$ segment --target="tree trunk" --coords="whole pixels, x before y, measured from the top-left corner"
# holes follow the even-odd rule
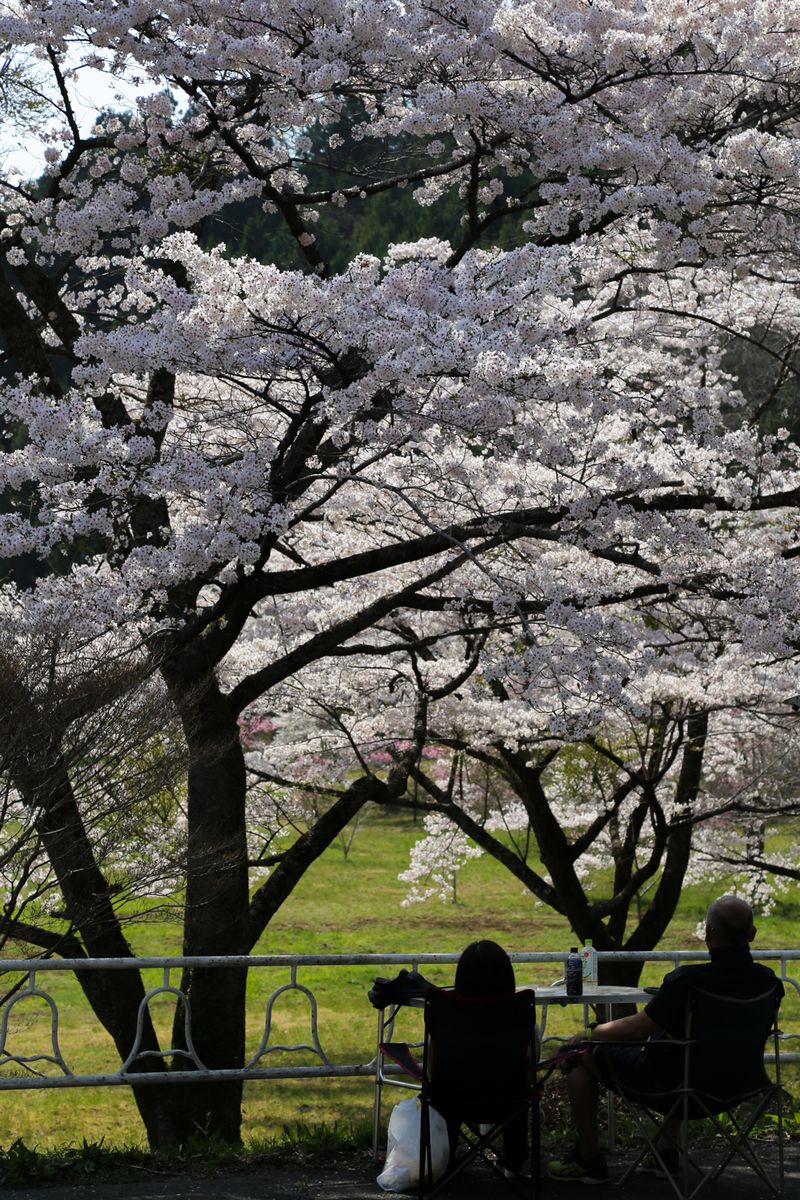
[[[600,960],[598,964],[598,983],[603,984],[634,987],[638,985],[643,967],[643,963],[639,961]]]
[[[693,827],[691,820],[701,780],[708,725],[708,714],[703,711],[690,714],[687,724],[687,740],[683,750],[681,766],[675,792],[676,816],[668,834],[664,868],[653,898],[637,927],[626,942],[626,948],[633,950],[647,950],[658,944],[673,918],[681,896],[686,871],[690,862]]]
[[[645,913],[622,948],[633,951],[650,950],[659,944],[675,914],[680,898],[691,851],[692,831],[691,817],[700,785],[708,725],[708,714],[703,711],[690,714],[687,724],[687,740],[684,747],[675,796],[678,819],[667,835],[664,865],[659,883]],[[635,986],[640,978],[643,964],[636,962],[606,963],[600,982]]]
[[[188,685],[184,679],[177,682],[170,672],[167,679],[180,712],[189,751],[187,860],[183,951],[186,956],[248,955],[249,949],[249,899],[245,811],[246,773],[237,720],[213,675]],[[247,967],[186,969],[181,984],[190,1005],[193,1046],[202,1064],[209,1068],[241,1068],[244,1062]],[[216,1136],[231,1144],[241,1143],[241,1082],[194,1084],[180,1089],[182,1104],[180,1135],[183,1141],[195,1134]],[[172,1045],[185,1048],[183,1013],[177,1011]],[[186,1069],[189,1061],[178,1054],[174,1069]]]

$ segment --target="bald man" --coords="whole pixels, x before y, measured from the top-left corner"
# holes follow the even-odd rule
[[[641,1012],[596,1026],[590,1036],[594,1045],[583,1053],[567,1077],[567,1087],[579,1144],[565,1159],[547,1164],[550,1177],[598,1185],[608,1180],[608,1167],[597,1142],[598,1082],[616,1091],[651,1095],[668,1091],[681,1083],[684,1051],[651,1044],[666,1037],[683,1038],[690,990],[696,987],[727,998],[752,999],[774,989],[777,1008],[784,993],[783,985],[771,969],[753,961],[749,947],[756,933],[751,906],[735,896],[727,895],[711,903],[706,916],[705,937],[711,961],[682,966],[666,975],[658,992]],[[677,1170],[677,1120],[666,1124],[658,1147],[666,1166]],[[642,1045],[612,1045],[613,1042],[638,1042]],[[656,1161],[651,1166],[660,1175],[661,1171]],[[576,1036],[575,1042],[583,1041],[584,1034]]]

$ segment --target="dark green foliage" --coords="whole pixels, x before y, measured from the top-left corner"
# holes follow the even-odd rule
[[[392,187],[362,199],[350,199],[343,208],[328,202],[318,205],[319,220],[309,224],[332,273],[342,272],[358,252],[383,257],[390,244],[435,236],[456,246],[464,233],[460,222],[465,206],[455,186],[433,206],[421,206],[414,198],[415,183],[404,187]],[[309,143],[294,163],[307,179],[309,192],[337,191],[375,184],[412,171],[430,162],[422,142],[411,137],[378,143],[374,138],[359,139],[352,134],[364,115],[358,101],[347,102],[338,124],[323,129],[316,125],[300,133]],[[288,269],[308,269],[280,212],[264,213],[261,197],[234,205],[205,223],[200,237],[205,248],[224,243],[231,255],[244,255]],[[488,227],[484,243],[507,246],[522,242],[521,220],[513,223],[506,221]],[[519,195],[531,181],[522,177],[504,181],[508,192]],[[334,131],[344,141],[341,149],[332,150],[328,141]]]
[[[781,427],[788,429],[793,441],[800,441],[800,380],[795,373],[787,369],[780,360],[786,357],[786,338],[780,336],[779,331],[755,328],[750,332],[751,341],[732,337],[722,363],[724,368],[733,374],[748,402],[747,412],[765,434],[775,433]],[[738,424],[738,414],[734,413],[731,420]]]

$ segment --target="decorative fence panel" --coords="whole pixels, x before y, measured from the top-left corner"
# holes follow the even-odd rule
[[[169,1082],[375,1076],[376,1058],[365,1053],[366,1062],[351,1064],[333,1063],[325,1049],[325,1030],[320,1031],[318,1002],[313,990],[298,978],[309,968],[324,968],[334,972],[356,966],[374,967],[377,972],[457,963],[459,954],[276,955],[241,957],[157,957],[130,959],[60,959],[2,960],[4,975],[19,974],[20,978],[0,998],[0,1090],[111,1086]],[[54,974],[75,971],[134,971],[154,969],[161,973],[161,982],[147,990],[140,1005],[136,1037],[126,1058],[117,1069],[91,1075],[74,1070],[59,1048],[59,1002],[47,987]],[[241,1068],[208,1069],[193,1047],[190,1001],[173,980],[186,966],[219,969],[244,965],[252,972],[278,968],[286,972],[289,979],[273,989],[265,1004],[258,1045]],[[183,1005],[185,1048],[167,1047],[158,1052],[141,1050],[142,1029],[147,1008],[159,997],[168,996]],[[271,1042],[273,1018],[282,1000],[294,992],[308,1002],[308,1040],[288,1045]],[[32,999],[45,1005],[50,1014],[49,1051],[25,1052],[19,1030],[12,1035],[12,1015]],[[599,952],[599,961],[662,963],[667,967],[708,958],[707,952],[684,950],[660,952]],[[800,973],[800,950],[781,950],[757,952],[755,957],[772,965],[783,981],[788,995],[800,993],[800,980],[789,972]],[[514,964],[553,964],[556,971],[566,958],[564,953],[512,952]],[[319,1062],[313,1065],[267,1065],[271,1054],[311,1053]],[[787,1048],[781,1051],[782,1062],[800,1062],[800,1052],[793,1050],[800,1033],[790,1030],[781,1035]],[[147,1071],[145,1060],[155,1055],[174,1064],[171,1070]],[[186,1067],[175,1067],[175,1060],[186,1059]]]

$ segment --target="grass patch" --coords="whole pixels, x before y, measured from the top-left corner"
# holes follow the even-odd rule
[[[150,1154],[138,1145],[117,1147],[84,1139],[80,1143],[47,1150],[32,1148],[21,1137],[0,1153],[0,1186],[13,1187],[57,1181],[61,1184],[115,1182],[146,1177],[176,1176],[199,1178],[251,1172],[272,1165],[301,1165],[321,1157],[328,1163],[335,1157],[365,1157],[371,1154],[372,1134],[371,1122],[361,1120],[357,1123],[335,1122],[328,1126],[300,1122],[286,1125],[276,1136],[250,1140],[241,1147],[233,1147],[217,1139],[194,1138],[180,1150],[161,1155]]]

